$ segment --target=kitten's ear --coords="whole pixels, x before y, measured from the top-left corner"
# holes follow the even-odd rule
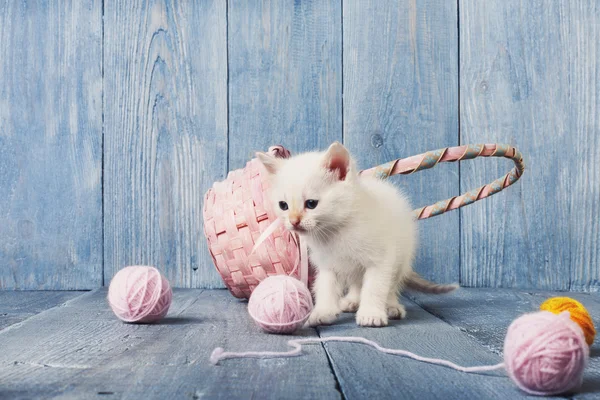
[[[268,154],[267,153],[257,152],[256,156],[270,174],[276,174],[281,165],[282,161],[281,159]]]
[[[329,148],[326,152],[324,158],[325,167],[332,172],[337,176],[339,180],[345,180],[349,170],[350,166],[350,155],[346,148],[342,144],[338,142],[334,142]]]

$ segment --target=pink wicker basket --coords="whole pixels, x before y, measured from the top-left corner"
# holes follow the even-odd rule
[[[271,275],[285,274],[298,278],[306,283],[312,280],[312,270],[309,266],[306,247],[297,236],[276,223],[276,217],[269,198],[269,185],[266,173],[257,159],[251,159],[245,168],[230,172],[225,181],[215,183],[205,196],[203,212],[205,234],[213,261],[226,286],[235,297],[247,299],[260,281]],[[396,174],[408,174],[433,167],[440,162],[451,162],[483,157],[504,157],[512,160],[516,165],[510,172],[490,183],[461,195],[415,210],[415,219],[425,219],[467,205],[494,194],[515,183],[525,170],[522,155],[516,148],[501,144],[481,144],[445,148],[390,162],[361,172],[361,174],[373,175],[383,179]],[[290,156],[290,152],[281,146],[273,146],[268,151],[275,156],[286,158]],[[252,252],[255,244],[267,229],[274,231]]]

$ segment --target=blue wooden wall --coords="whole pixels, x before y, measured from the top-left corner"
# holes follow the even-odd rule
[[[202,201],[204,192],[230,169],[241,168],[254,152],[280,142],[296,152],[322,147],[341,139],[365,167],[432,149],[474,142],[509,142],[525,153],[528,170],[519,184],[498,195],[455,212],[420,223],[422,244],[415,269],[440,282],[460,281],[464,286],[491,286],[596,291],[600,289],[600,72],[600,4],[584,0],[537,2],[510,0],[407,1],[395,0],[252,1],[244,0],[160,1],[90,0],[86,1],[0,1],[0,289],[88,289],[107,284],[116,271],[127,264],[157,265],[177,287],[222,287],[212,265],[202,231]],[[489,182],[511,167],[507,161],[487,159],[442,166],[410,176],[393,178],[412,198],[417,207]]]

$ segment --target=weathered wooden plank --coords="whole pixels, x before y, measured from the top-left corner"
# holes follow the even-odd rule
[[[341,1],[329,0],[318,2],[284,2],[273,0],[258,2],[229,0],[228,20],[230,144],[229,165],[231,170],[242,168],[257,150],[265,150],[273,144],[282,144],[295,153],[309,150],[326,148],[331,142],[342,139],[342,56]]]
[[[600,296],[596,294],[531,291],[526,292],[522,291],[494,289],[462,289],[454,293],[444,296],[434,296],[411,292],[406,295],[413,299],[422,307],[434,315],[464,332],[495,353],[501,355],[505,336],[509,325],[517,318],[526,313],[539,310],[539,305],[549,297],[560,296],[568,296],[576,299],[583,303],[590,313],[597,326],[600,319]],[[584,383],[575,398],[597,398],[600,394],[600,341],[596,340],[591,349],[591,355],[590,362],[585,372]]]
[[[529,2],[495,0],[482,3],[476,0],[460,0],[461,142],[506,142],[514,144],[524,153],[528,170],[520,183],[505,193],[464,209],[462,213],[462,283],[469,286],[492,286],[533,287],[544,289],[598,290],[600,271],[600,219],[591,217],[600,211],[600,147],[598,103],[600,88],[600,70],[596,62],[600,49],[600,8],[596,2],[579,1]],[[461,187],[466,188],[476,187],[506,172],[510,164],[486,161],[465,163],[461,170]]]
[[[84,293],[85,292],[67,291],[0,291],[0,330],[26,319],[43,311],[64,303],[68,300],[72,299]]]
[[[401,357],[379,353],[367,346],[332,342],[325,345],[345,399],[382,398],[427,399],[503,399],[526,398],[503,372],[499,371],[485,374],[467,374],[444,367],[424,363]],[[412,301],[404,299],[408,314],[407,319],[393,322],[388,328],[361,328],[355,325],[354,314],[345,314],[341,323],[319,329],[320,336],[360,336],[374,341],[385,347],[407,350],[423,356],[447,359],[464,366],[491,365],[501,362],[500,357],[487,349],[472,338],[416,305]]]
[[[308,398],[339,398],[324,349],[320,346],[307,347],[305,356],[291,359],[252,360],[233,360],[214,366],[208,361],[213,348],[220,346],[230,350],[244,350],[287,349],[286,342],[295,336],[269,335],[261,332],[251,321],[246,310],[246,303],[238,300],[225,291],[188,290],[175,290],[174,302],[167,318],[161,324],[147,325],[123,324],[114,317],[105,300],[106,290],[96,291],[69,302],[64,307],[54,308],[0,332],[0,382],[0,397],[15,397],[32,398],[37,393],[44,393],[44,398],[90,398],[102,393],[122,399],[207,398],[296,398],[300,396]],[[299,331],[299,336],[316,336],[313,328]]]
[[[454,293],[442,296],[427,295],[413,292],[407,292],[406,296],[412,299],[429,312],[459,329],[477,340],[496,354],[502,354],[503,343],[507,329],[511,322],[521,315],[538,310],[541,301],[536,300],[530,293],[512,290],[498,289],[472,289],[462,288]]]
[[[101,205],[102,89],[101,59],[102,1],[1,2],[0,7],[0,289],[88,289],[102,284],[102,209]]]
[[[392,0],[372,0],[368,1],[344,1],[343,29],[344,33],[344,142],[359,159],[361,167],[366,168],[399,158],[458,144],[458,65],[457,12],[456,3],[445,1],[399,2]],[[428,221],[419,222],[421,244],[415,268],[425,276],[438,282],[457,282],[459,278],[459,213],[451,213]],[[408,195],[416,208],[457,195],[459,188],[458,165],[442,165],[431,171],[421,172],[415,175],[392,178]]]
[[[202,196],[215,179],[224,179],[226,168],[227,140],[227,109],[226,4],[219,0],[195,2],[145,2],[105,1],[104,95],[105,117],[105,277],[106,284],[117,270],[128,264],[150,264],[159,267],[176,287],[205,286],[222,286],[221,280],[207,262],[210,258],[202,231]]]

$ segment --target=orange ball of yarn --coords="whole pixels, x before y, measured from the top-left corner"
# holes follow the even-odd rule
[[[547,311],[558,314],[564,311],[569,311],[571,320],[572,320],[580,326],[584,334],[586,342],[590,347],[595,340],[596,330],[592,320],[587,310],[580,302],[568,297],[553,297],[541,304],[540,309],[543,311]]]

